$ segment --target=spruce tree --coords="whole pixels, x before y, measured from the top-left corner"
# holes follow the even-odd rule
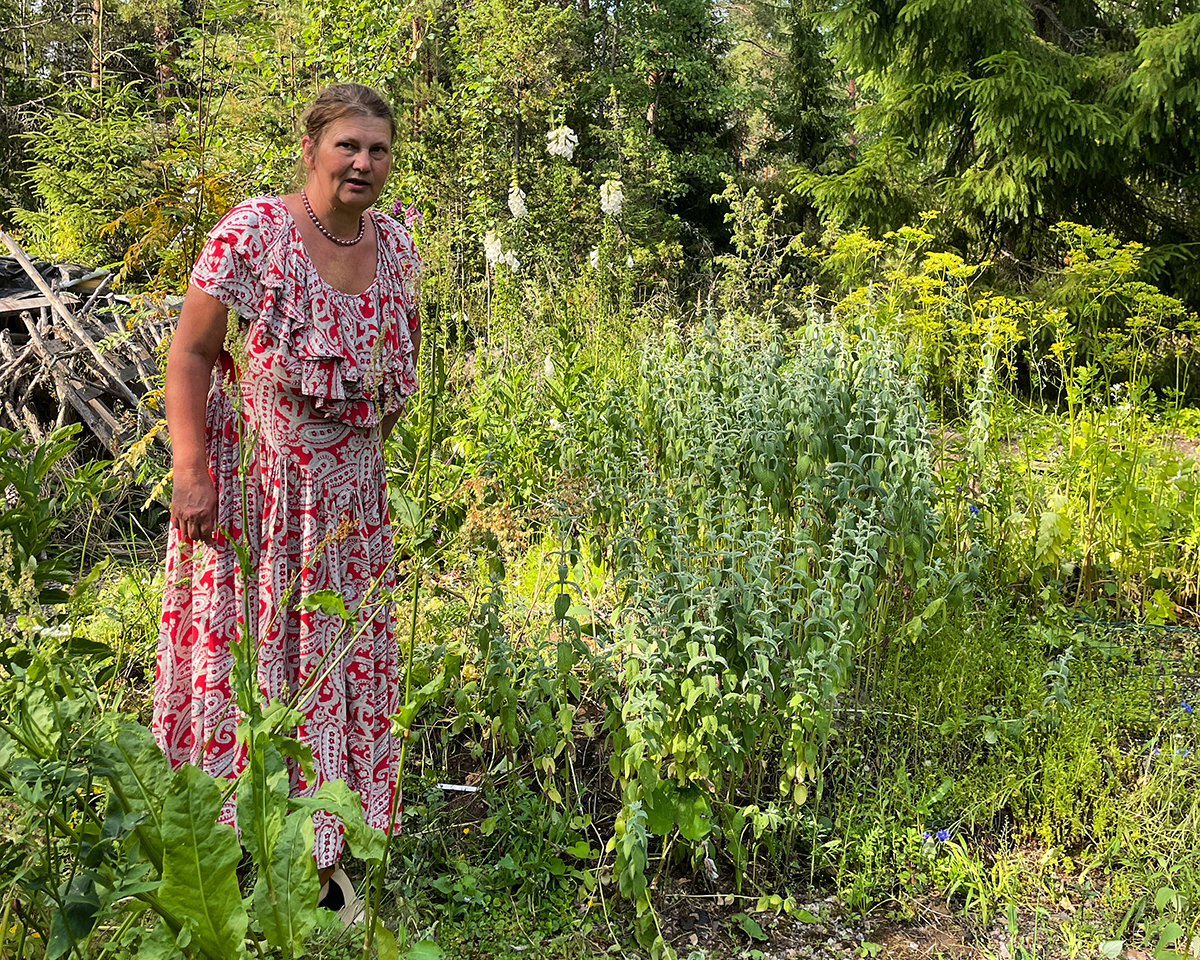
[[[1124,238],[1163,244],[1200,241],[1200,210],[1194,185],[1200,153],[1195,132],[1200,99],[1200,17],[1195,0],[1133,5],[1082,0],[829,0],[818,4],[820,23],[833,39],[833,54],[855,80],[863,100],[854,112],[856,161],[842,174],[801,176],[799,184],[830,216],[848,223],[893,229],[927,207],[942,208],[959,241],[986,250],[1000,246],[1022,255],[1056,221],[1071,219],[1111,229]]]

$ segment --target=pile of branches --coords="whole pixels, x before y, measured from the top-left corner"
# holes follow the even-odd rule
[[[0,258],[0,426],[25,430],[37,441],[55,427],[78,421],[100,441],[105,451],[115,454],[121,446],[149,433],[166,446],[156,383],[159,379],[158,355],[174,327],[174,315],[168,305],[134,305],[129,298],[114,295],[108,288],[113,276],[106,270],[89,271],[74,264],[32,263],[14,240],[0,230],[0,239],[12,255]]]

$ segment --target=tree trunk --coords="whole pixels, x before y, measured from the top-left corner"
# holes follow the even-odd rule
[[[175,82],[176,76],[172,65],[180,52],[170,23],[164,16],[155,20],[154,28],[155,44],[157,56],[156,75],[156,89],[159,108],[165,121],[165,103],[169,93],[169,89]]]
[[[424,24],[420,16],[413,16],[411,31],[412,41],[410,59],[417,62],[422,68],[419,75],[424,75],[426,55],[420,45],[424,35]],[[412,120],[414,137],[419,136],[420,124],[420,118],[423,111],[423,102],[417,79],[417,74],[414,74]]]
[[[90,86],[94,89],[100,88],[102,83],[103,57],[103,0],[92,0],[91,7],[92,40],[91,49],[91,67]]]

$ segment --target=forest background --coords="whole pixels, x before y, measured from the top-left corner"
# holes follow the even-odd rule
[[[405,656],[406,832],[389,846],[363,828],[351,838],[373,904],[364,940],[313,933],[320,919],[306,902],[304,811],[277,792],[290,714],[241,691],[249,753],[244,872],[233,836],[193,827],[221,796],[215,784],[166,773],[145,739],[169,466],[144,435],[105,451],[66,428],[43,441],[4,431],[1,611],[6,615],[0,742],[6,837],[2,956],[396,955],[655,954],[762,956],[859,917],[843,948],[865,958],[890,948],[870,925],[946,917],[975,954],[1200,957],[1200,801],[1196,736],[1200,507],[1196,259],[1200,237],[1200,7],[1193,3],[1012,0],[352,2],[117,0],[3,0],[0,4],[0,224],[38,258],[111,267],[144,310],[181,291],[205,233],[234,201],[295,185],[299,114],[322,84],[350,78],[385,90],[400,119],[392,177],[382,204],[412,228],[424,257],[422,387],[389,452]],[[304,601],[351,624],[356,614],[324,595]],[[152,382],[142,402],[157,417],[161,393]],[[351,801],[322,800],[351,819]]]

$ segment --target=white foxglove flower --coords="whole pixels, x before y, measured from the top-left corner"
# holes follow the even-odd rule
[[[503,254],[501,242],[494,231],[488,231],[483,238],[483,243],[485,254],[489,265],[494,265],[501,260]]]
[[[623,202],[622,182],[618,179],[605,181],[600,188],[600,203],[602,211],[606,214],[614,217],[619,216]]]
[[[589,254],[589,259],[592,269],[599,269],[599,253],[598,248],[592,248]]]
[[[500,257],[500,262],[504,263],[511,269],[513,273],[518,273],[520,270],[520,263],[518,259],[512,251],[508,251]]]
[[[525,203],[526,193],[520,189],[518,185],[513,185],[510,189],[508,197],[508,204],[513,217],[519,219],[527,215],[528,211]]]
[[[578,143],[578,137],[570,127],[565,125],[551,130],[547,134],[547,150],[553,156],[558,156],[568,161],[572,159],[574,150]]]
[[[548,353],[544,362],[544,374],[547,379],[553,378],[555,371],[555,365],[551,356]]]

